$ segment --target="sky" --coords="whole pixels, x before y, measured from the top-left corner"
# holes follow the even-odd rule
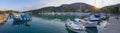
[[[23,11],[32,10],[41,8],[51,6],[59,6],[63,4],[69,4],[79,2],[85,3],[91,5],[95,6],[99,8],[103,8],[102,7],[111,5],[120,4],[120,1],[119,3],[120,0],[4,0],[0,0],[0,10],[10,10]]]

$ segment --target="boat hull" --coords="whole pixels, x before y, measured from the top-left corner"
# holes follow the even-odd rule
[[[86,30],[87,29],[75,29],[70,27],[72,26],[68,25],[69,22],[64,25],[70,30],[77,33],[87,33]]]

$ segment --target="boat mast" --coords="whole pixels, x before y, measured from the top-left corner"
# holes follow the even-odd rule
[[[94,5],[94,7],[96,7],[96,0],[95,0]],[[96,9],[95,8],[94,13],[95,13]]]
[[[104,0],[102,0],[102,5],[101,5],[103,8],[104,2],[103,4]],[[101,9],[101,11],[102,11],[102,10]]]

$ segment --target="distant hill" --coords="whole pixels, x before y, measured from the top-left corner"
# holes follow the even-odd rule
[[[64,4],[58,7],[50,6],[42,8],[39,9],[26,11],[27,12],[31,12],[35,13],[42,12],[87,12],[94,11],[95,10],[94,6],[89,5],[85,3],[73,3],[71,4]]]
[[[7,13],[17,12],[18,11],[10,10],[6,10],[4,11],[0,10],[0,14]]]
[[[117,4],[115,5],[106,6],[100,9],[102,10],[100,11],[104,12],[109,13],[107,12],[112,13],[116,13],[120,12],[119,8],[120,10],[120,4]]]

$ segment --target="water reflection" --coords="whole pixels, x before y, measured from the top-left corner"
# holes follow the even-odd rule
[[[6,22],[7,21],[0,23],[0,26],[3,26]]]
[[[67,21],[67,19],[69,19],[73,21],[75,17],[76,18],[84,18],[89,16],[87,15],[80,16],[70,15],[41,15],[35,14],[32,16],[36,16],[44,19],[51,20],[56,19],[60,19],[62,21]]]
[[[96,27],[92,28],[94,27],[90,28],[86,28],[87,30],[86,29],[87,33],[98,33],[98,31]]]
[[[67,22],[69,18],[70,21],[74,21],[74,18],[82,18],[89,17],[87,15],[81,16],[77,16],[73,15],[75,16],[71,15],[37,15],[39,14],[35,15],[34,16],[48,20],[60,19],[62,21],[66,21]],[[97,28],[87,28],[86,32],[87,30],[87,33],[98,33],[98,32]],[[68,33],[77,33],[70,30],[68,28],[64,28],[66,29]]]
[[[98,32],[97,28],[85,28],[87,29],[86,32],[89,33],[98,33]],[[67,28],[66,27],[67,32],[70,33],[77,33],[70,30]]]
[[[18,25],[22,25],[26,27],[30,27],[29,21],[24,21],[22,22],[13,22],[12,25],[14,26]]]
[[[70,30],[67,28],[66,27],[67,32],[70,33],[77,33]]]
[[[66,15],[41,15],[35,14],[37,15],[32,15],[32,20],[30,21],[16,22],[14,22],[9,19],[11,21],[7,21],[6,23],[1,24],[2,26],[0,28],[0,33],[2,32],[3,33],[10,33],[8,32],[15,33],[76,33],[72,31],[65,27],[65,23],[68,22],[69,19],[70,21],[75,19],[73,18],[84,18],[80,16]],[[96,33],[96,31],[95,28],[88,28],[87,32],[88,30],[88,32]],[[26,27],[27,27],[27,28],[26,29]],[[6,30],[6,28],[7,28],[7,29]],[[94,32],[94,31],[95,31],[95,32]]]

